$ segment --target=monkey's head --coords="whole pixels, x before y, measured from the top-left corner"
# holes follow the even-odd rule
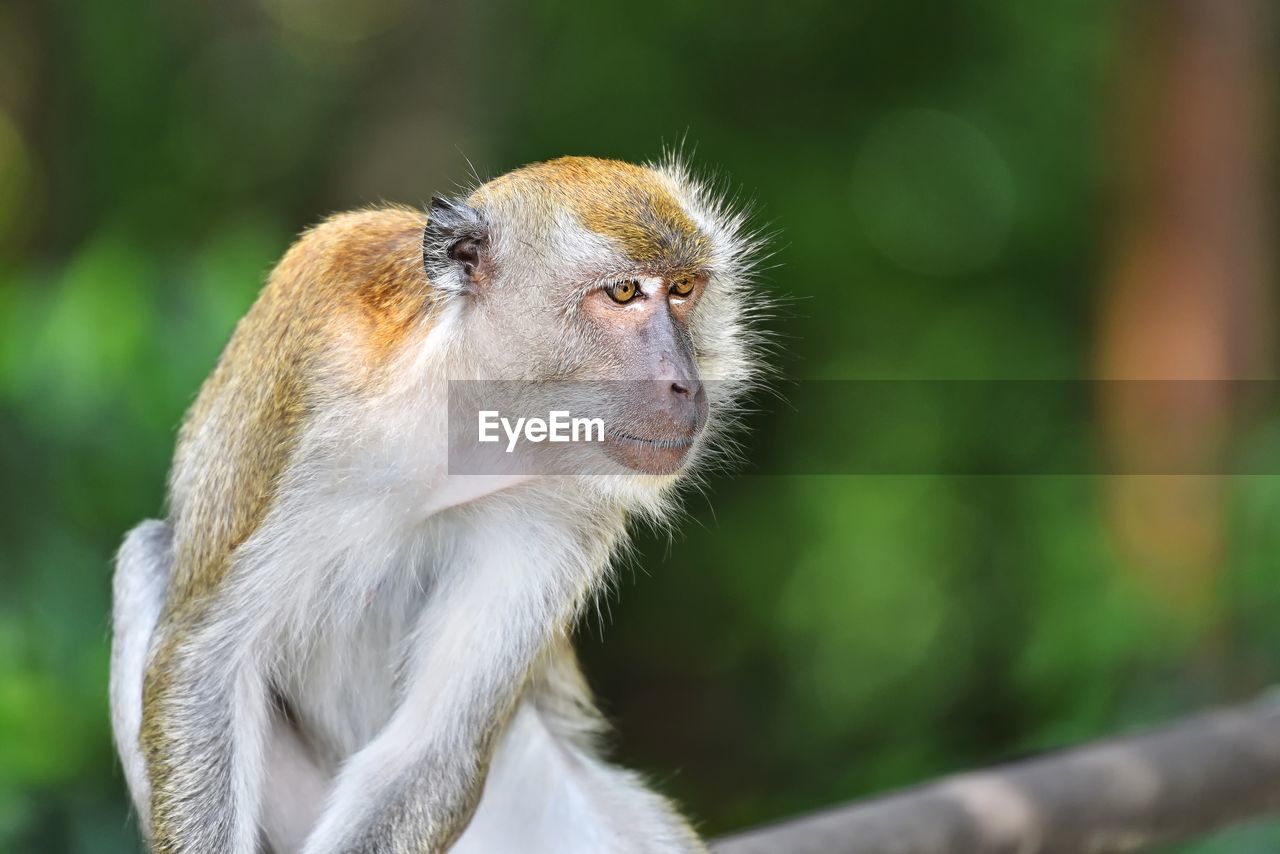
[[[633,472],[666,478],[688,469],[715,444],[712,437],[730,421],[736,399],[758,370],[757,338],[749,323],[760,302],[751,291],[750,272],[759,240],[744,231],[744,219],[674,161],[646,166],[582,157],[567,157],[522,168],[481,186],[466,199],[434,199],[424,239],[424,262],[434,288],[446,294],[457,329],[457,362],[471,378],[590,385],[596,396],[592,412],[604,415],[606,454]]]
[[[171,516],[185,565],[227,567],[227,557],[274,513],[287,517],[300,507],[349,508],[352,495],[362,497],[361,519],[384,513],[388,501],[416,512],[454,506],[510,484],[493,478],[456,479],[426,497],[421,486],[453,471],[453,380],[509,381],[557,403],[562,389],[589,391],[587,416],[600,416],[606,436],[586,449],[597,462],[604,444],[605,470],[565,485],[556,477],[528,487],[553,491],[562,504],[579,499],[593,511],[604,500],[612,518],[662,514],[671,485],[709,456],[732,446],[722,435],[735,418],[736,403],[760,370],[759,337],[750,324],[762,303],[749,278],[759,241],[744,230],[744,219],[673,160],[649,167],[587,158],[565,158],[515,170],[456,200],[436,200],[428,213],[394,207],[338,214],[305,233],[285,254],[235,332],[184,421],[171,474]],[[321,489],[327,502],[311,501]]]

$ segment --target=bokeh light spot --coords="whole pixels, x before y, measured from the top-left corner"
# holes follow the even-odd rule
[[[284,27],[304,37],[318,41],[348,43],[361,41],[384,33],[403,21],[413,7],[409,0],[363,0],[357,4],[338,0],[262,0],[262,6],[268,14]]]
[[[904,269],[921,274],[944,276],[966,274],[992,262],[1002,251],[1009,235],[1015,200],[1013,177],[1003,156],[986,135],[968,121],[948,113],[929,110],[913,110],[892,115],[870,131],[855,161],[853,179],[853,209],[862,229],[875,248]]]

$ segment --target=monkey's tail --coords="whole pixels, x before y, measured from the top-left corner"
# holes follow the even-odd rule
[[[146,520],[130,531],[117,554],[113,585],[113,602],[110,700],[113,734],[128,786],[133,798],[144,834],[149,835],[149,784],[145,761],[139,739],[141,725],[143,684],[152,637],[164,602],[172,567],[172,533],[168,523],[157,520]]]

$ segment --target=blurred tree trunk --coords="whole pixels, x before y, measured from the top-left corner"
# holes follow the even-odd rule
[[[1226,381],[1271,375],[1272,309],[1269,191],[1270,21],[1273,0],[1145,0],[1130,4],[1115,70],[1117,115],[1113,123],[1115,164],[1112,251],[1101,297],[1097,371],[1103,380],[1188,380],[1184,383],[1105,382],[1101,404],[1116,475],[1107,484],[1110,517],[1125,563],[1139,573],[1156,595],[1194,614],[1202,614],[1223,558],[1224,479],[1213,474],[1231,423],[1239,388]],[[1170,473],[1163,477],[1125,476],[1124,472]],[[1212,473],[1205,477],[1171,473],[1190,470]]]

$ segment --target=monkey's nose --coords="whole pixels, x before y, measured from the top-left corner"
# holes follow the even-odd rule
[[[707,413],[707,404],[706,393],[702,383],[697,379],[682,378],[670,381],[667,410],[682,430],[694,431],[699,429]]]

